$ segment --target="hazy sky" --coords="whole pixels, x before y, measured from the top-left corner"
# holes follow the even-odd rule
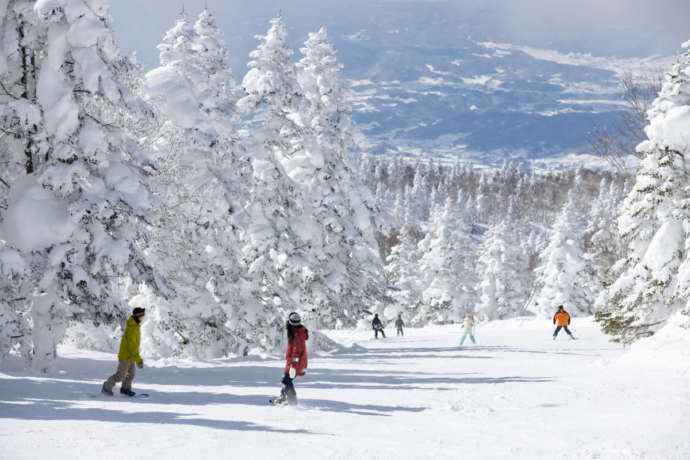
[[[224,31],[226,43],[230,49],[232,67],[236,77],[240,79],[246,70],[247,55],[258,43],[253,35],[265,33],[269,19],[280,11],[288,26],[290,44],[296,48],[303,42],[308,32],[317,30],[323,24],[328,26],[330,36],[348,69],[347,59],[356,59],[356,55],[346,49],[351,42],[347,37],[360,32],[360,38],[374,45],[386,46],[386,40],[395,40],[396,46],[452,48],[461,46],[463,39],[488,40],[555,49],[564,52],[584,52],[599,56],[641,57],[653,54],[672,55],[679,51],[681,43],[690,39],[690,0],[458,0],[454,1],[376,0],[292,0],[285,2],[270,0],[185,0],[183,6],[192,20],[206,4]],[[113,24],[119,44],[125,52],[137,51],[140,61],[149,69],[157,64],[158,53],[155,47],[180,14],[182,3],[168,0],[116,0],[111,2]]]

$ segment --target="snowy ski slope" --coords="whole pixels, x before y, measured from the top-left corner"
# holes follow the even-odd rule
[[[18,360],[10,360],[0,378],[0,459],[186,459],[451,459],[690,459],[690,374],[675,368],[619,359],[624,352],[606,339],[589,319],[574,319],[571,328],[580,340],[571,340],[564,334],[552,342],[550,322],[521,319],[482,324],[476,331],[477,345],[458,347],[461,325],[407,329],[405,338],[394,338],[395,330],[389,327],[387,340],[373,340],[369,331],[332,331],[327,334],[347,347],[338,353],[311,355],[307,377],[296,379],[300,407],[271,407],[266,402],[277,393],[283,361],[277,357],[205,361],[147,360],[147,367],[138,373],[133,389],[150,393],[150,399],[127,399],[117,394],[112,400],[97,394],[103,381],[115,368],[115,355],[64,348],[53,375],[31,375],[20,369]]]

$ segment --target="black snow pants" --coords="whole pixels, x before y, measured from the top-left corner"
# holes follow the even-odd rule
[[[568,335],[572,337],[572,333],[569,330],[567,326],[557,326],[553,334],[554,339],[557,336],[561,329],[562,327]]]
[[[374,329],[375,331],[375,336],[376,340],[378,338],[378,334],[379,332],[381,333],[383,338],[385,338],[386,337],[383,329]]]
[[[281,399],[285,398],[290,405],[297,405],[297,398],[295,389],[292,380],[286,371],[282,380]]]
[[[398,326],[396,335],[400,336],[404,336],[403,328]]]

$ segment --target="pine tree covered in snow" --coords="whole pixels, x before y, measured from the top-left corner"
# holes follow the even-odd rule
[[[593,297],[592,291],[593,285],[592,272],[584,258],[584,231],[585,219],[576,202],[576,193],[572,192],[562,211],[554,223],[548,244],[542,255],[542,264],[537,270],[537,276],[535,282],[536,293],[527,306],[528,310],[541,317],[551,318],[559,305],[563,305],[571,314],[583,316],[591,314]]]
[[[593,201],[587,220],[587,227],[584,234],[585,246],[585,259],[592,269],[594,278],[592,289],[593,293],[597,294],[607,282],[610,276],[610,267],[622,256],[621,249],[616,233],[616,221],[617,213],[623,193],[616,183],[604,178],[600,184],[600,190],[598,198]]]
[[[412,226],[403,226],[400,230],[397,243],[392,247],[391,252],[386,261],[385,272],[386,280],[390,287],[390,295],[399,309],[398,313],[405,313],[409,325],[425,324],[426,319],[419,314],[422,308],[422,299],[421,294],[423,287],[419,269],[419,262],[421,255],[416,246],[421,238],[419,230]]]
[[[31,347],[30,339],[31,335],[31,329],[28,319],[29,313],[26,308],[28,304],[22,296],[26,285],[26,280],[30,278],[29,267],[18,251],[5,247],[0,241],[0,366],[10,351],[16,349],[27,361],[30,357]]]
[[[322,27],[318,32],[310,34],[301,51],[305,56],[298,62],[298,79],[306,102],[299,113],[302,136],[302,149],[295,151],[289,161],[284,163],[292,179],[301,186],[304,196],[310,198],[314,221],[321,229],[320,283],[312,283],[313,288],[319,285],[324,289],[320,292],[315,289],[307,293],[323,325],[344,324],[354,325],[365,309],[369,308],[383,293],[383,270],[374,235],[373,198],[356,177],[346,162],[347,149],[353,145],[350,113],[339,80],[339,74],[342,64],[337,60],[334,49],[327,39],[326,28]]]
[[[654,101],[648,113],[649,123],[645,130],[648,139],[637,146],[637,150],[645,156],[637,173],[635,184],[623,203],[618,225],[620,237],[627,246],[627,254],[613,266],[616,280],[602,292],[597,301],[599,310],[596,315],[605,332],[614,336],[614,340],[629,343],[652,334],[661,327],[672,314],[685,306],[688,293],[686,286],[686,256],[688,245],[688,209],[690,193],[687,157],[690,153],[687,133],[690,128],[690,51],[686,51],[665,77],[660,94]],[[690,49],[690,41],[683,46]],[[679,270],[683,280],[679,283]]]
[[[162,169],[156,180],[156,190],[162,199],[161,218],[155,245],[160,267],[175,287],[176,297],[167,302],[159,298],[153,313],[156,324],[151,338],[163,354],[217,357],[245,351],[263,332],[247,319],[247,310],[253,315],[261,309],[253,293],[254,286],[247,277],[241,253],[243,228],[249,220],[244,211],[251,182],[251,167],[238,144],[238,137],[234,124],[237,120],[235,108],[237,94],[228,63],[227,51],[220,41],[221,35],[209,11],[203,10],[193,27],[183,15],[168,32],[159,46],[161,66],[146,75],[146,87],[162,121],[154,144]]]
[[[245,76],[241,85],[246,95],[238,101],[238,107],[248,114],[249,122],[247,128],[251,134],[247,147],[254,173],[254,181],[250,193],[253,199],[249,209],[251,220],[247,230],[252,249],[244,251],[251,276],[261,285],[260,296],[271,317],[276,320],[287,312],[298,309],[310,310],[309,299],[301,296],[320,276],[318,255],[321,251],[321,231],[312,218],[312,211],[299,186],[288,175],[286,170],[295,154],[303,149],[303,137],[296,116],[298,106],[304,102],[297,80],[295,65],[291,59],[292,52],[285,43],[286,29],[281,18],[274,18],[266,35],[258,37],[261,41],[257,49],[250,53],[249,71]]]
[[[426,236],[419,242],[418,247],[421,257],[417,266],[421,279],[423,304],[416,313],[427,321],[443,323],[461,320],[465,314],[474,310],[477,298],[475,293],[476,277],[474,271],[477,252],[477,244],[472,234],[472,223],[465,215],[466,207],[461,193],[458,201],[448,197],[444,205],[436,207],[426,227]]]
[[[28,62],[40,71],[35,76],[35,93],[30,89],[22,98],[40,109],[41,119],[33,118],[30,123],[35,136],[25,136],[26,150],[32,153],[30,173],[14,183],[9,207],[3,221],[3,234],[8,244],[30,256],[35,291],[30,298],[32,327],[32,364],[37,369],[48,370],[70,319],[88,319],[97,322],[113,322],[127,310],[124,290],[133,283],[146,282],[154,286],[158,284],[143,251],[142,243],[146,240],[146,225],[153,220],[151,210],[153,202],[148,189],[145,165],[148,160],[129,136],[121,115],[127,111],[128,92],[115,77],[121,57],[106,22],[107,6],[104,2],[93,0],[89,4],[55,0],[32,3],[35,22],[32,34],[35,44],[45,43],[43,47],[35,48],[31,58],[21,58],[17,62],[21,67]],[[25,9],[21,12],[26,16],[32,14]]]
[[[500,319],[518,316],[525,313],[525,305],[531,283],[527,269],[528,262],[526,252],[522,247],[521,234],[516,230],[517,222],[515,218],[516,212],[516,206],[514,202],[509,207],[508,217],[497,224],[490,227],[483,237],[482,243],[479,249],[477,264],[479,303],[476,308],[477,315],[485,319]]]
[[[34,171],[33,158],[39,154],[41,137],[39,133],[41,114],[36,99],[36,80],[39,73],[35,55],[45,42],[45,35],[38,26],[38,18],[33,9],[33,2],[17,0],[0,2],[0,301],[0,364],[11,349],[17,349],[28,361],[32,350],[29,316],[31,303],[27,301],[33,282],[28,257],[6,243],[9,236],[3,236],[3,221],[7,219],[7,212],[11,202],[12,194],[11,186],[19,178]]]

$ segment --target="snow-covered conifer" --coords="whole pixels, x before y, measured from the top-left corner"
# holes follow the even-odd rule
[[[30,146],[32,167],[27,169],[28,175],[13,183],[12,198],[3,222],[3,233],[9,245],[31,256],[32,273],[37,279],[35,292],[31,299],[33,366],[41,371],[49,369],[56,352],[56,347],[70,319],[75,318],[111,323],[128,309],[122,286],[128,285],[127,279],[158,285],[141,245],[146,239],[146,224],[152,221],[152,202],[143,165],[147,160],[123,125],[121,113],[126,110],[128,90],[115,77],[120,55],[107,24],[107,4],[99,0],[84,4],[60,0],[32,2],[30,11],[23,4],[22,15],[36,17],[31,38],[45,37],[44,45],[37,39],[32,58],[21,57],[19,64],[29,62],[41,70],[35,76],[35,94],[31,86],[21,98],[39,108],[40,117],[34,115],[31,129],[41,141],[36,147]],[[33,142],[37,137],[29,135],[26,141]],[[40,231],[52,227],[52,232]]]
[[[628,343],[652,334],[661,327],[670,316],[685,305],[688,296],[686,258],[689,223],[688,208],[690,194],[687,158],[690,153],[690,144],[687,137],[690,121],[688,114],[690,106],[690,50],[686,50],[665,78],[659,95],[653,102],[648,113],[649,123],[645,130],[648,139],[637,146],[637,150],[644,156],[633,188],[624,200],[618,224],[620,238],[627,247],[627,254],[614,265],[615,281],[599,295],[597,319],[602,323],[604,331],[614,336],[615,340]],[[683,46],[690,49],[690,41]]]
[[[542,264],[538,269],[535,283],[536,293],[527,306],[528,310],[541,317],[551,318],[559,305],[563,305],[573,315],[591,315],[593,298],[592,293],[593,282],[591,270],[584,258],[584,231],[585,219],[576,203],[577,195],[572,191],[570,197],[552,227],[548,245],[542,255]]]
[[[302,52],[304,56],[298,63],[298,78],[305,100],[299,115],[302,148],[293,152],[289,161],[283,162],[289,176],[302,187],[304,197],[309,197],[314,221],[321,230],[320,283],[311,283],[318,292],[311,293],[322,324],[334,325],[334,321],[343,324],[355,324],[362,311],[370,307],[383,293],[383,268],[377,248],[373,215],[375,204],[370,192],[354,175],[346,161],[347,148],[353,145],[350,113],[339,80],[339,72],[342,67],[328,38],[323,26],[317,33],[310,33]]]
[[[421,256],[417,265],[422,281],[423,304],[416,315],[428,321],[439,322],[458,321],[467,313],[473,311],[477,298],[475,292],[476,279],[474,270],[477,252],[477,245],[471,234],[473,224],[463,214],[465,208],[461,193],[459,201],[448,198],[444,205],[436,207],[429,222],[425,227],[426,235],[418,245]]]
[[[480,298],[476,311],[481,318],[488,319],[503,319],[523,314],[531,283],[527,270],[528,262],[526,254],[521,245],[521,237],[515,224],[515,203],[510,204],[507,218],[495,225],[491,226],[485,234],[479,250],[479,255],[477,261],[477,273],[479,278],[477,290]]]
[[[246,95],[238,101],[238,106],[248,115],[251,138],[246,141],[254,173],[253,185],[250,193],[254,200],[248,208],[251,219],[247,230],[251,248],[243,252],[252,277],[261,283],[261,297],[267,309],[272,309],[274,318],[280,317],[285,311],[300,308],[309,309],[311,299],[305,295],[308,290],[304,288],[322,275],[318,259],[321,249],[321,231],[314,221],[310,203],[302,194],[301,187],[286,174],[296,153],[304,150],[304,140],[298,120],[298,107],[305,102],[297,80],[295,65],[291,59],[292,52],[285,43],[286,30],[282,18],[274,18],[266,35],[257,37],[262,41],[251,54],[250,68],[241,85]]]
[[[399,313],[404,313],[410,325],[417,324],[421,325],[425,324],[426,319],[423,315],[419,315],[422,304],[423,279],[419,270],[419,260],[421,256],[416,245],[421,238],[419,230],[412,226],[403,226],[400,230],[398,237],[398,244],[392,247],[391,252],[386,261],[385,272],[386,280],[390,287],[390,295],[399,309]]]
[[[609,268],[622,256],[619,241],[616,234],[616,215],[620,202],[620,194],[616,183],[605,178],[601,180],[599,195],[593,202],[589,211],[585,233],[585,258],[593,271],[593,293],[598,293],[607,281]]]
[[[250,165],[237,143],[235,102],[237,97],[225,47],[221,42],[221,34],[208,10],[203,10],[193,27],[183,15],[167,33],[159,47],[161,65],[146,74],[146,87],[161,121],[154,145],[161,167],[156,180],[156,189],[162,201],[156,248],[160,266],[175,287],[176,297],[167,302],[160,298],[153,316],[156,324],[152,334],[153,341],[162,353],[212,357],[225,356],[234,352],[244,352],[263,330],[245,321],[249,310],[251,319],[260,309],[260,303],[253,291],[258,288],[248,278],[241,252],[243,230],[249,220],[244,211],[252,182]]]

